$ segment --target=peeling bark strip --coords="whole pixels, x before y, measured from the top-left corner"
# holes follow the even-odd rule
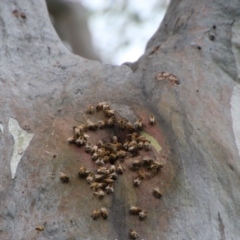
[[[9,117],[8,127],[10,132],[14,139],[14,148],[10,164],[12,179],[14,179],[16,174],[16,170],[19,163],[25,151],[29,145],[34,135],[35,134],[29,133],[28,133],[21,128],[18,123],[16,119],[10,118]]]
[[[176,85],[180,84],[180,82],[178,78],[174,75],[170,73],[166,72],[162,72],[160,73],[155,76],[156,80],[160,81],[164,80],[168,80],[171,84],[172,85]]]

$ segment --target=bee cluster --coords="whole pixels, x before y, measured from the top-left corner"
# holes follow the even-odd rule
[[[133,157],[138,156],[141,150],[148,152],[151,148],[151,143],[146,137],[141,135],[139,132],[144,126],[143,120],[141,117],[133,124],[129,121],[123,118],[117,116],[117,115],[107,102],[99,102],[96,107],[89,105],[87,109],[86,113],[92,115],[95,111],[98,112],[102,111],[105,117],[105,120],[100,120],[96,123],[86,119],[86,124],[82,124],[78,126],[73,126],[73,135],[67,139],[68,143],[73,143],[80,147],[85,147],[85,152],[91,155],[92,160],[96,163],[97,168],[93,173],[84,166],[79,167],[79,177],[85,179],[90,186],[90,188],[94,190],[93,195],[99,199],[104,198],[108,194],[112,194],[114,191],[114,184],[117,179],[118,175],[123,174],[125,170],[123,166],[125,158],[131,159]],[[163,166],[162,164],[153,160],[150,156],[145,156],[140,159],[134,160],[130,163],[130,170],[137,172],[137,176],[133,180],[133,186],[138,187],[144,179],[154,177]],[[94,131],[105,128],[114,128],[115,132],[122,130],[127,131],[123,139],[115,135],[108,141],[99,140],[94,146],[88,141],[89,135],[85,133],[88,131]],[[131,214],[137,215],[140,220],[144,220],[146,218],[148,211],[142,209],[137,206],[131,206],[129,212]],[[106,207],[102,207],[101,209],[95,209],[92,214],[91,217],[95,220],[101,217],[107,220],[108,214]],[[157,198],[161,198],[161,191],[157,187],[152,190],[153,195]],[[129,237],[133,239],[138,238],[138,234],[133,229],[129,229]],[[60,178],[63,183],[69,183],[69,178],[62,172]],[[149,118],[149,125],[155,125],[155,117],[151,115]]]

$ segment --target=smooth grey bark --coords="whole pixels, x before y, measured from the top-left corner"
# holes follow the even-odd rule
[[[61,43],[50,22],[44,1],[9,0],[0,3],[0,44],[0,121],[3,129],[0,133],[0,162],[1,166],[0,185],[0,239],[127,239],[128,228],[135,228],[141,239],[238,239],[240,234],[239,225],[240,206],[239,122],[239,59],[240,5],[239,1],[203,1],[173,0],[160,27],[148,43],[145,54],[136,63],[120,66],[103,65],[71,54]],[[146,119],[151,114],[156,116],[157,124],[154,128],[146,127],[146,130],[158,140],[163,148],[161,154],[154,154],[156,159],[161,159],[165,156],[163,171],[152,181],[148,181],[138,188],[133,190],[132,185],[132,175],[126,172],[118,181],[114,195],[100,202],[94,198],[86,183],[75,176],[81,163],[91,166],[86,155],[74,146],[69,146],[65,141],[71,134],[71,127],[83,121],[86,106],[91,103],[95,104],[101,101],[109,101],[113,108],[126,117],[134,119],[140,116]],[[16,178],[11,179],[10,163],[14,146],[14,142],[8,128],[9,117],[16,119],[21,127],[34,135],[17,168]],[[146,221],[139,221],[128,214],[129,206],[137,203],[150,211]],[[90,217],[92,209],[106,204],[110,212],[108,221],[93,221]],[[180,85],[171,84],[168,79],[160,81],[155,77],[162,72],[170,72],[179,79]],[[151,197],[148,190],[156,185],[160,186],[164,196],[159,202]],[[64,170],[70,175],[71,181],[69,185],[64,185],[59,182],[59,173]],[[44,225],[44,231],[39,233],[34,229],[40,225]],[[93,133],[92,138],[97,140],[99,136]],[[14,9],[23,14],[17,15]]]

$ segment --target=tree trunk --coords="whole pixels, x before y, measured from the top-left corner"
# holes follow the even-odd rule
[[[172,0],[162,24],[148,44],[145,53],[136,63],[119,66],[102,65],[71,54],[60,41],[50,22],[44,1],[9,0],[0,2],[1,29],[0,112],[0,160],[1,166],[0,191],[0,239],[128,239],[129,229],[134,229],[141,239],[238,239],[240,235],[239,225],[240,205],[239,177],[240,171],[239,155],[240,151],[240,96],[239,76],[240,56],[239,52],[240,14],[240,2]],[[100,110],[91,115],[86,113],[87,105],[95,105],[103,101],[108,102],[115,111],[116,121],[114,127],[85,132],[90,136],[87,140],[93,144],[102,139],[107,143],[113,135],[117,135],[120,142],[126,138],[127,130],[120,130],[118,121],[122,119],[133,122],[142,117],[144,124],[143,130],[151,140],[151,147],[149,151],[139,150],[136,155],[129,153],[122,164],[125,170],[123,174],[118,176],[114,184],[114,193],[106,196],[101,200],[96,197],[85,180],[78,177],[79,166],[83,165],[93,172],[98,168],[83,148],[66,142],[72,134],[72,126],[84,123],[89,119],[94,122],[106,118]],[[163,165],[162,169],[156,172],[146,169],[147,175],[138,187],[133,187],[133,181],[139,172],[131,170],[132,162],[147,155]],[[136,205],[148,211],[147,219],[141,221],[135,216],[128,213],[131,205]],[[107,221],[101,218],[94,221],[91,217],[93,210],[105,206],[109,213]],[[69,176],[71,182],[64,184],[59,180],[61,172]],[[159,199],[151,193],[158,186],[163,196]],[[148,125],[149,115],[155,115],[156,125]]]

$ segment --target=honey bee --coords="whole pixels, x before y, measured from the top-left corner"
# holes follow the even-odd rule
[[[135,160],[132,162],[132,167],[134,168],[138,168],[142,166],[142,161],[139,159]]]
[[[100,199],[104,197],[105,195],[105,194],[103,190],[99,189],[99,190],[93,193],[93,195],[98,197]]]
[[[106,122],[109,127],[112,127],[114,125],[115,117],[113,116],[109,118]]]
[[[146,175],[146,172],[143,170],[139,170],[138,173],[138,178],[141,180],[145,179]]]
[[[118,140],[117,136],[113,136],[112,139],[112,141],[115,145],[118,141]]]
[[[152,114],[149,118],[149,123],[150,125],[154,125],[156,122],[155,118]]]
[[[111,172],[113,173],[110,173],[109,177],[114,180],[117,180],[117,176],[116,172]]]
[[[135,129],[131,122],[129,120],[125,125],[127,130],[130,132],[134,132],[135,130]]]
[[[123,174],[123,169],[121,165],[119,163],[116,168],[116,172],[119,174]]]
[[[104,103],[103,106],[103,111],[110,110],[111,109],[109,104],[108,103]]]
[[[136,187],[138,187],[142,181],[140,178],[137,178],[133,180],[133,185]]]
[[[118,121],[118,125],[121,130],[124,130],[125,128],[125,120],[122,119]]]
[[[129,210],[129,213],[134,215],[138,215],[141,211],[141,209],[137,206],[131,206]]]
[[[150,165],[150,169],[154,172],[156,172],[164,166],[162,164],[155,161],[156,162],[154,162]]]
[[[92,150],[92,153],[96,153],[98,149],[98,146],[96,145],[94,145],[91,150]]]
[[[89,184],[93,182],[94,178],[94,174],[93,173],[89,173],[89,174],[86,179],[87,183]]]
[[[111,165],[109,171],[110,169],[110,173],[116,172],[116,168],[115,165]]]
[[[162,195],[159,188],[157,187],[155,188],[154,188],[152,192],[155,197],[157,198],[161,198],[162,196]]]
[[[137,138],[136,136],[136,141],[139,142],[144,142],[148,141],[145,136],[138,136]]]
[[[150,143],[151,142],[147,141],[145,142],[144,143],[144,148],[146,151],[150,150],[151,146],[150,148]]]
[[[104,163],[108,163],[109,161],[109,156],[105,155],[103,158]]]
[[[73,126],[73,131],[74,135],[78,137],[82,134],[83,130],[80,128],[76,126]]]
[[[138,215],[140,220],[144,220],[147,216],[148,211],[144,210],[141,210]]]
[[[104,110],[104,114],[108,117],[110,117],[114,116],[114,110],[108,109],[110,110]]]
[[[82,165],[79,169],[79,177],[83,178],[86,177],[87,177],[87,176],[90,172],[83,166]]]
[[[143,146],[144,144],[141,140],[139,143],[138,141],[137,147],[138,145],[138,149],[143,149]]]
[[[90,186],[91,190],[93,188],[96,190],[100,188],[102,188],[106,185],[102,183],[93,182],[93,184],[92,182]]]
[[[110,184],[108,183],[113,183],[115,181],[111,178],[106,178],[102,181],[104,182]]]
[[[98,129],[98,125],[89,120],[87,120],[87,126],[89,130],[94,130]]]
[[[69,183],[69,177],[65,174],[66,173],[60,172],[60,180],[64,183]]]
[[[92,214],[91,217],[95,220],[100,217],[100,213],[98,209],[95,209]]]
[[[105,207],[102,207],[100,210],[100,215],[104,218],[102,219],[107,219],[108,215],[108,213]]]
[[[98,158],[95,163],[99,166],[103,166],[104,164],[104,163],[103,159]]]
[[[87,113],[89,114],[93,114],[94,112],[94,107],[91,105],[89,105],[87,109]]]
[[[112,152],[109,156],[109,161],[112,163],[114,163],[117,158],[117,155],[113,153]]]
[[[102,174],[96,174],[95,173],[94,178],[96,182],[100,182],[104,179],[104,175]]]
[[[135,239],[139,238],[139,237],[136,231],[132,229],[130,229],[129,232],[129,236],[131,239]]]
[[[103,109],[103,106],[107,104],[106,102],[99,102],[96,107],[96,110],[99,111]]]
[[[94,161],[98,159],[99,156],[95,151],[92,156],[92,160]]]
[[[37,226],[36,229],[38,232],[43,231],[44,231],[44,227],[42,226]]]
[[[139,118],[134,124],[135,129],[142,129],[143,125],[143,123],[142,118]]]
[[[67,140],[68,143],[75,143],[75,142],[77,138],[78,137],[73,136],[71,138],[70,136]]]
[[[99,149],[100,148],[103,148],[104,146],[104,144],[102,140],[99,140],[97,145]]]
[[[126,152],[124,150],[120,150],[116,152],[118,153],[116,154],[118,158],[122,158],[126,157]]]
[[[101,120],[99,121],[98,122],[98,127],[99,129],[103,129],[104,128],[106,124],[105,121]]]
[[[113,184],[108,184],[105,189],[108,195],[109,194],[114,192]]]
[[[83,145],[87,142],[86,141],[81,135],[75,142],[78,146],[82,146]]]
[[[110,173],[108,169],[105,167],[100,167],[97,169],[97,173],[106,175]]]
[[[143,157],[142,161],[143,159],[143,164],[147,166],[151,165],[153,162],[153,161],[150,157],[147,156]]]
[[[85,151],[88,153],[90,153],[92,151],[91,144],[92,143],[86,143],[85,147]]]

